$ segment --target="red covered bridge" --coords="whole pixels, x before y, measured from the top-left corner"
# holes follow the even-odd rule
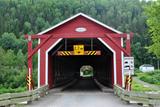
[[[28,38],[28,72],[30,76],[32,73],[32,57],[38,50],[38,87],[48,83],[50,89],[51,88],[62,83],[67,83],[65,82],[70,81],[76,77],[75,75],[80,73],[80,68],[84,65],[90,65],[94,68],[95,74],[95,78],[101,83],[107,86],[111,87],[115,84],[122,86],[124,86],[124,79],[123,64],[124,56],[130,56],[131,52],[130,51],[130,38],[132,35],[132,33],[129,34],[123,33],[96,20],[82,13],[79,13],[69,18],[50,28],[35,35],[29,35],[31,36],[26,35],[26,38]],[[74,53],[73,48],[74,45],[79,45],[84,46],[84,51],[77,54]],[[40,44],[34,49],[32,49],[32,39],[38,39]],[[30,85],[30,89],[32,88]],[[125,48],[124,46],[125,43]]]

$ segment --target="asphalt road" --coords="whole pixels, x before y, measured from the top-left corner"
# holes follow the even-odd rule
[[[100,91],[93,81],[94,80],[83,80],[76,82],[74,85],[66,89],[65,91],[56,93],[55,92],[51,90],[48,95],[42,98],[41,98],[37,101],[35,101],[26,106],[27,107],[141,107],[137,105],[129,105],[125,103],[122,101],[112,93],[104,93]]]

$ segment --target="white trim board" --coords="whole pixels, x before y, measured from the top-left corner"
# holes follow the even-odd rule
[[[46,68],[45,71],[45,84],[48,85],[48,55],[49,51],[57,45],[62,39],[61,37],[60,39],[59,39],[53,44],[51,44],[53,45],[49,47],[46,52],[45,57],[46,55],[46,59],[45,62],[46,60],[45,65],[46,65],[45,68]]]
[[[124,54],[121,50],[121,58],[122,68],[121,66],[122,72],[122,87],[125,87],[125,82],[124,78],[125,80],[124,75]]]
[[[116,52],[105,42],[100,38],[97,39],[100,40],[108,49],[112,51],[113,55],[113,62],[114,60],[113,64],[114,62],[113,68],[114,66],[114,85],[118,84],[117,83],[117,75],[116,70],[117,72],[116,67]]]
[[[124,78],[125,80],[124,75],[124,53],[125,52],[121,51],[121,57],[122,69],[121,67],[122,71],[121,70],[122,74],[122,87],[125,87],[125,82]],[[123,43],[123,38],[121,38],[121,46],[123,47],[124,46]]]
[[[82,16],[100,25],[116,33],[121,34],[123,33],[119,31],[101,22],[83,13],[79,13],[75,15],[57,24],[37,34],[40,35],[41,35],[48,32],[49,31],[54,29],[64,24],[69,21],[74,19],[79,16]]]
[[[38,88],[40,88],[40,48],[38,51],[38,76],[37,74],[38,78]],[[38,44],[40,44],[40,39],[38,39]]]

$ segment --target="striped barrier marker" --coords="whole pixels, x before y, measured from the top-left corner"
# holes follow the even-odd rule
[[[72,55],[70,51],[61,51],[59,55],[62,56],[67,56]]]
[[[34,89],[33,81],[31,75],[27,75],[26,79],[27,81],[27,85],[28,89],[31,88],[29,89]]]
[[[128,75],[126,77],[125,88],[127,91],[131,91],[132,80],[132,76]]]
[[[89,51],[88,50],[87,55],[96,55],[98,53],[95,51]]]

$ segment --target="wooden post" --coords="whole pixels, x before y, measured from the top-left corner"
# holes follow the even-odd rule
[[[130,57],[131,55],[131,46],[130,41],[131,43],[131,38],[130,34],[127,34],[126,45],[126,50],[129,55]]]
[[[32,83],[32,57],[29,57],[30,53],[31,55],[32,49],[32,43],[31,36],[28,36],[28,73],[27,77],[28,75],[27,80],[28,89],[30,92],[33,88]]]
[[[130,91],[131,91],[132,87],[131,89],[132,81],[132,76],[130,75],[126,75],[125,86],[125,90]]]

